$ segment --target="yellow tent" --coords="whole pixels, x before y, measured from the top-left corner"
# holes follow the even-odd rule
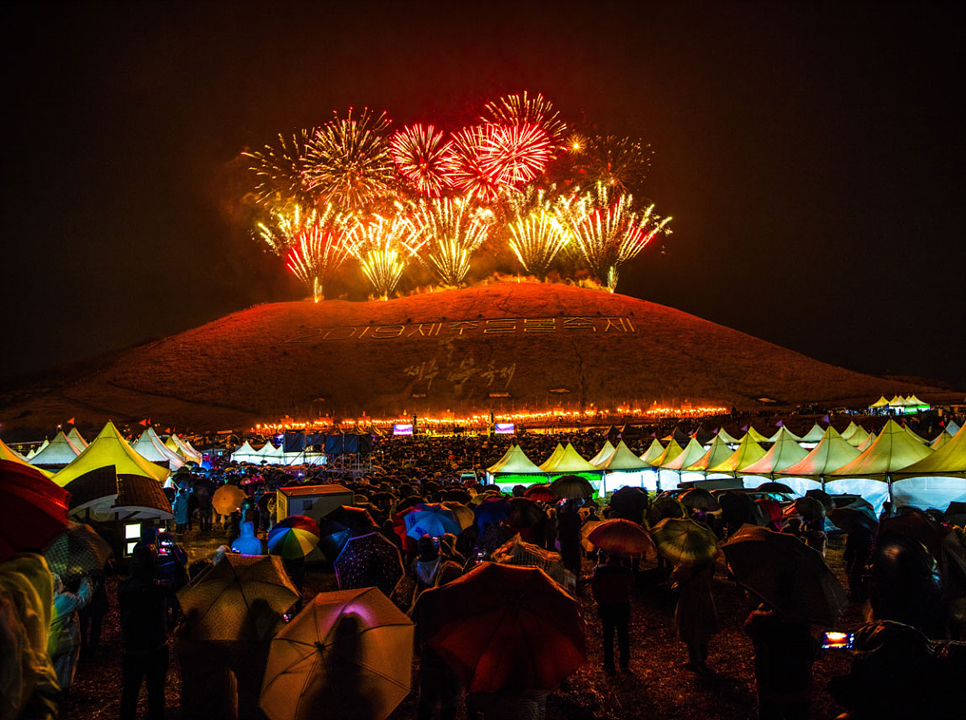
[[[747,466],[742,470],[742,474],[759,475],[772,478],[774,474],[802,460],[808,455],[808,451],[802,448],[794,438],[793,434],[782,427],[774,444],[761,459]]]
[[[561,443],[558,443],[551,455],[546,461],[539,466],[541,470],[548,471],[554,467],[556,463],[565,452],[564,447]]]
[[[640,457],[642,460],[650,465],[653,465],[655,460],[664,452],[664,448],[658,439],[654,438],[651,444],[645,452]]]
[[[0,460],[4,460],[29,467],[39,472],[48,478],[52,478],[53,474],[42,469],[34,467],[25,458],[5,444],[1,439],[0,442]]]
[[[769,439],[763,435],[752,426],[749,426],[748,430],[744,437],[742,438],[742,442],[747,438],[756,443],[769,442]]]
[[[764,457],[766,452],[752,437],[753,428],[749,428],[749,430],[736,450],[724,461],[712,467],[708,468],[708,472],[729,473],[736,473]]]
[[[53,477],[54,482],[63,487],[73,480],[89,472],[103,467],[114,466],[117,475],[133,475],[147,477],[162,482],[168,476],[168,470],[146,460],[133,450],[110,420],[98,435],[78,457]]]
[[[732,455],[732,451],[725,440],[718,435],[714,437],[706,453],[700,458],[686,468],[689,471],[702,472],[722,462]]]
[[[871,445],[858,457],[829,475],[840,477],[865,477],[878,476],[885,480],[885,476],[909,466],[933,453],[930,448],[913,439],[908,431],[893,420],[890,419]]]

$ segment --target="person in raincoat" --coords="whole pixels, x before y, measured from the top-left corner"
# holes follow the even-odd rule
[[[60,692],[55,671],[47,651],[48,633],[52,611],[52,579],[43,555],[25,553],[9,558],[0,564],[0,664],[0,718],[30,718],[34,720],[52,720],[59,717]]]
[[[717,614],[711,588],[715,566],[714,560],[693,564],[682,564],[675,567],[671,575],[672,588],[679,593],[674,618],[675,627],[679,639],[687,645],[690,658],[684,666],[696,672],[708,672],[707,662],[709,642],[712,636],[719,631]]]
[[[180,489],[172,505],[172,509],[174,516],[176,527],[176,534],[179,538],[185,534],[189,520],[189,495],[186,489]]]
[[[264,554],[261,540],[255,536],[254,525],[252,522],[246,522],[241,525],[240,532],[240,536],[233,542],[231,547],[232,551],[244,555],[260,555]]]
[[[75,595],[67,590],[59,575],[53,574],[54,584],[53,614],[48,639],[48,651],[57,674],[57,678],[65,699],[68,695],[76,670],[81,644],[78,611],[90,602],[93,592],[90,580],[86,577],[82,578],[78,591]]]

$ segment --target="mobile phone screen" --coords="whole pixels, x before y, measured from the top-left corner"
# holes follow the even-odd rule
[[[823,649],[852,649],[854,638],[854,633],[832,632],[825,632],[823,639]]]

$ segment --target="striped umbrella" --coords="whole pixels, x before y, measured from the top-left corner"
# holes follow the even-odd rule
[[[296,515],[284,519],[278,522],[268,535],[267,542],[269,553],[290,560],[303,558],[319,545],[320,533],[317,523],[309,517]]]

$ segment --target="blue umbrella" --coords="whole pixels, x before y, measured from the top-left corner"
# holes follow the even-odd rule
[[[425,535],[437,537],[447,533],[457,535],[462,532],[462,528],[454,513],[440,504],[418,504],[415,509],[404,517],[408,535],[414,539],[418,539]]]
[[[508,517],[511,509],[511,505],[506,499],[500,498],[494,498],[485,500],[478,505],[474,510],[476,517],[476,524],[482,531],[487,523],[494,524],[498,524]]]

